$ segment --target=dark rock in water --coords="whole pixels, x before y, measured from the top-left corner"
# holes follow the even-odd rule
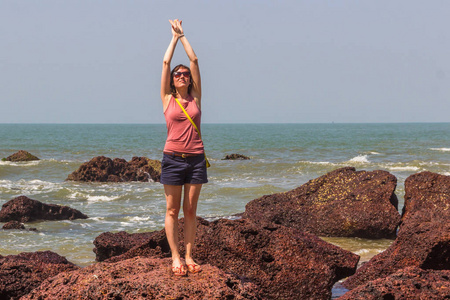
[[[138,257],[114,263],[98,263],[79,270],[60,274],[42,284],[21,300],[45,299],[168,299],[257,299],[254,285],[241,281],[238,277],[225,273],[217,268],[209,265],[203,265],[203,271],[186,277],[176,277],[171,274],[171,259],[165,259]]]
[[[231,155],[227,155],[221,160],[248,160],[251,158],[246,156],[245,155],[239,154],[229,154]]]
[[[25,196],[20,196],[3,204],[0,214],[0,222],[18,221],[24,223],[39,220],[63,220],[86,219],[89,218],[79,211],[70,207],[51,204],[46,204],[36,200],[31,199]]]
[[[36,228],[32,227],[31,227],[27,229],[21,222],[15,221],[10,221],[3,225],[2,229],[7,230],[23,230],[34,231],[38,231]]]
[[[19,162],[26,161],[30,161],[39,160],[39,158],[33,155],[26,151],[22,150],[19,151],[1,160],[6,161]]]
[[[315,234],[321,236],[331,236],[372,238],[390,238],[395,237],[397,227],[400,221],[400,215],[397,210],[398,200],[394,193],[397,183],[395,176],[385,171],[357,171],[351,167],[346,167],[331,172],[325,175],[310,181],[303,185],[289,192],[263,196],[248,203],[243,217],[262,224],[271,223],[279,224]]]
[[[17,221],[10,221],[3,225],[2,229],[9,230],[9,229],[13,229],[24,230],[25,228],[24,224],[21,223]]]
[[[151,254],[149,253],[145,256],[160,257],[167,256],[170,250],[167,240],[164,233],[159,231],[143,233],[137,233],[131,234],[123,231],[116,233],[107,232],[102,234],[95,238],[94,243],[95,246],[94,251],[97,261],[103,261],[107,259],[121,255],[125,253],[134,247],[146,244],[153,243],[154,247],[152,247],[153,250]]]
[[[124,182],[135,181],[146,182],[150,180],[157,182],[160,180],[161,168],[161,164],[158,160],[153,160],[143,157],[133,157],[131,161],[127,162],[125,159],[116,158],[113,160],[104,156],[99,156],[94,158],[87,162],[82,164],[79,169],[70,174],[66,180],[89,182]]]
[[[450,299],[450,270],[425,270],[415,267],[411,267],[402,269],[387,277],[368,282],[348,292],[338,299],[341,300],[353,300],[398,299]]]
[[[405,212],[403,216],[403,221],[395,241],[388,249],[374,257],[358,269],[356,273],[344,282],[344,286],[351,289],[376,279],[385,277],[401,269],[414,266],[425,269],[450,269],[450,214],[449,209],[450,205],[450,186],[449,177],[427,172],[411,175],[405,182]]]
[[[2,257],[0,255],[0,299],[18,299],[22,296],[27,294],[40,285],[43,281],[56,275],[62,272],[80,269],[72,263],[67,261],[64,257],[50,251],[43,251],[45,252],[24,253]]]
[[[278,225],[273,225],[265,228],[247,220],[229,220],[223,219],[211,222],[198,218],[195,257],[199,263],[213,265],[228,273],[234,274],[257,285],[259,292],[259,296],[263,299],[329,299],[331,295],[331,288],[335,282],[350,275],[355,272],[359,256],[323,241],[313,235]],[[161,249],[157,256],[170,255],[170,249],[159,246],[166,243],[163,229],[159,235],[159,241],[155,236],[149,241],[139,246],[134,247],[123,255],[111,258],[107,261],[117,261],[137,256],[152,256],[157,248]],[[183,237],[183,224],[184,220],[180,220],[180,251],[184,252]]]

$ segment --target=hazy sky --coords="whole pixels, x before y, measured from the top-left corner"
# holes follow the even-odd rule
[[[171,38],[169,19],[178,18],[183,20],[184,30],[199,58],[203,87],[203,123],[263,123],[280,122],[303,123],[354,122],[450,122],[450,1],[360,1],[312,1],[264,1],[211,1],[55,0],[0,0],[0,123],[164,123],[159,89],[162,58]],[[180,43],[171,66],[189,62]]]

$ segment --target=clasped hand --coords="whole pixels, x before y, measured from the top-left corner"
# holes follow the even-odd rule
[[[175,20],[169,20],[169,21],[171,24],[172,32],[173,36],[178,37],[182,36],[184,35],[182,25],[182,21],[177,19],[173,19]]]

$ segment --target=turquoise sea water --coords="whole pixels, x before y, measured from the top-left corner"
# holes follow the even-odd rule
[[[95,258],[92,241],[103,232],[124,230],[131,233],[163,229],[165,204],[162,184],[152,182],[142,183],[87,183],[65,182],[66,177],[84,162],[101,155],[113,158],[117,157],[129,160],[135,155],[161,160],[166,132],[164,124],[125,125],[51,124],[0,124],[0,159],[21,150],[26,150],[39,157],[40,161],[22,163],[0,162],[0,205],[18,196],[23,195],[47,203],[66,205],[77,209],[91,217],[85,220],[41,222],[25,225],[38,228],[39,232],[13,231],[0,231],[0,255],[16,254],[26,251],[52,250],[81,266],[93,263]],[[231,216],[244,211],[246,203],[264,195],[291,190],[310,180],[340,167],[353,166],[358,170],[387,170],[398,178],[397,194],[400,201],[399,209],[403,207],[404,181],[409,175],[426,170],[450,176],[450,123],[413,124],[202,124],[202,132],[206,147],[206,151],[212,165],[208,170],[210,182],[203,187],[198,212],[201,217],[212,219]],[[392,240],[369,240],[342,238],[324,238],[328,241],[361,255],[363,262],[388,247]],[[253,159],[245,161],[223,161],[223,156],[233,153],[245,154]]]

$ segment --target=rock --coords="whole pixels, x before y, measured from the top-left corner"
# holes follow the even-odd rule
[[[400,221],[400,215],[397,210],[398,200],[394,193],[396,186],[396,178],[391,174],[385,171],[357,171],[351,167],[346,167],[331,172],[325,175],[310,181],[303,185],[289,192],[263,196],[248,203],[243,217],[262,224],[275,223],[294,228],[321,236],[357,237],[373,239],[395,237],[397,227]]]
[[[210,265],[203,265],[203,271],[186,277],[176,277],[171,274],[171,259],[165,259],[136,257],[131,259],[114,263],[98,263],[79,270],[60,274],[48,280],[29,294],[22,298],[22,300],[43,299],[175,299],[257,299],[255,287],[250,283],[245,283],[235,276],[228,274]]]
[[[445,217],[449,217],[450,211],[450,176],[442,175],[426,171],[426,172],[417,173],[410,176],[405,180],[405,188],[404,207],[402,211],[402,222],[405,222],[408,216],[423,210],[440,212],[446,215]]]
[[[21,223],[17,221],[10,221],[3,225],[2,229],[9,230],[9,229],[13,229],[24,230],[25,228],[24,224]]]
[[[423,268],[446,269],[450,269],[450,221],[442,222],[442,219],[436,218],[438,215],[428,212],[422,212],[415,215],[416,220],[403,224],[397,238],[391,246],[383,252],[375,256],[368,262],[364,264],[357,270],[356,274],[347,279],[343,284],[346,288],[351,289],[376,279],[385,277],[401,269],[412,266]]]
[[[226,271],[249,279],[259,287],[263,299],[330,299],[332,286],[339,280],[348,276],[355,272],[359,258],[357,255],[325,242],[313,235],[282,226],[262,227],[248,220],[230,220],[223,219],[210,223],[199,231],[195,255],[200,261],[204,261]]]
[[[0,222],[18,221],[24,223],[39,220],[63,220],[86,219],[88,217],[79,211],[70,207],[51,204],[46,204],[36,200],[31,199],[25,196],[20,196],[3,204],[0,214]]]
[[[450,299],[450,270],[425,270],[415,267],[410,267],[398,271],[390,276],[372,281],[358,287],[353,290],[348,292],[338,299],[343,300],[400,299]]]
[[[45,252],[24,253],[2,257],[0,255],[0,299],[18,299],[22,296],[27,294],[40,285],[45,279],[50,278],[62,272],[74,270],[78,269],[78,267],[57,254],[50,251],[43,251]]]
[[[2,229],[7,230],[24,230],[33,231],[37,232],[38,230],[36,228],[32,227],[28,228],[28,229],[21,223],[17,221],[10,221],[3,225]]]
[[[10,161],[15,162],[30,161],[39,160],[39,158],[33,155],[26,151],[22,150],[19,151],[7,157],[2,159],[4,161]]]
[[[150,179],[159,182],[160,178],[161,170],[161,164],[158,160],[153,160],[143,157],[133,157],[131,161],[129,162],[127,167],[122,170],[119,175],[122,181],[135,181],[146,182]]]
[[[158,160],[153,160],[143,157],[133,157],[130,163],[123,159],[117,158],[113,160],[104,156],[99,156],[94,158],[87,162],[82,164],[79,169],[70,174],[66,180],[89,182],[122,182],[135,181],[146,182],[150,180],[157,182],[160,180],[161,168],[161,164]]]
[[[223,219],[211,222],[198,218],[195,257],[199,263],[215,266],[227,273],[234,274],[257,285],[262,299],[330,299],[333,284],[339,280],[353,274],[356,269],[359,256],[323,241],[313,235],[278,225],[273,225],[265,228],[248,220],[229,220]],[[134,247],[123,255],[109,259],[108,261],[117,261],[137,256],[154,256],[155,250],[159,247],[158,257],[170,255],[170,250],[158,245],[166,243],[164,233],[160,230],[159,241],[155,236],[147,243]],[[180,230],[180,251],[184,252],[183,237],[183,230]],[[183,229],[183,219],[178,226]]]
[[[414,266],[425,269],[450,269],[450,214],[448,210],[450,202],[449,185],[445,188],[448,176],[433,174],[426,172],[412,175],[405,182],[405,208],[402,223],[395,241],[388,249],[374,257],[358,269],[356,273],[342,284],[346,287],[351,289],[376,279],[385,277],[401,269]]]
[[[145,256],[160,257],[165,257],[171,252],[166,238],[164,232],[160,231],[130,234],[123,231],[116,233],[107,232],[102,234],[95,238],[94,243],[95,246],[94,251],[97,261],[103,261],[107,259],[121,255],[125,253],[134,247],[144,244],[153,243],[154,247],[150,247],[153,251]]]
[[[238,154],[229,154],[231,155],[227,155],[221,160],[250,160],[250,157],[244,156],[246,155]]]

